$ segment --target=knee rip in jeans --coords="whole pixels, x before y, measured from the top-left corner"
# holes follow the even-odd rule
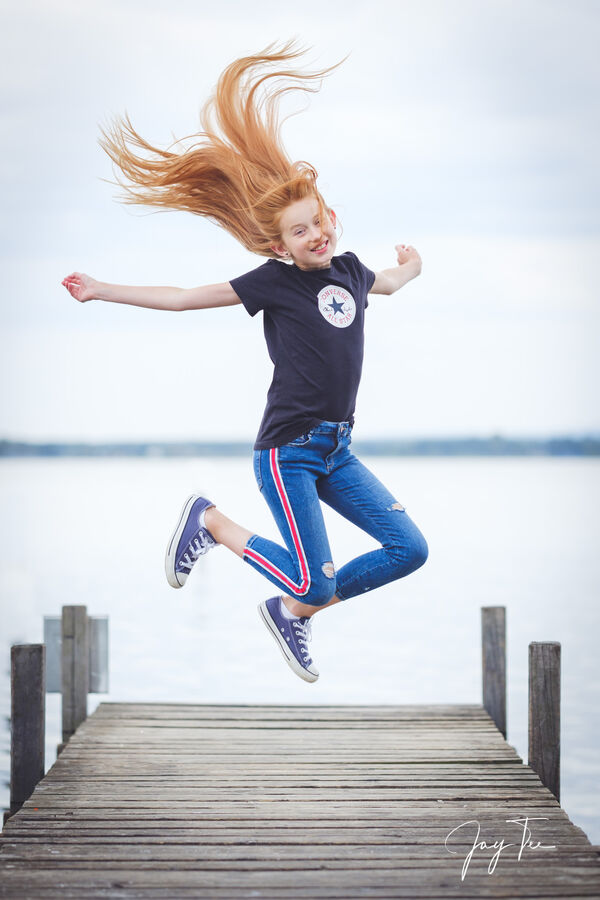
[[[405,507],[400,503],[396,501],[391,506],[387,508],[390,511],[396,510],[401,511],[405,511]]]
[[[332,562],[325,562],[322,566],[322,571],[324,575],[328,578],[335,578],[335,571],[334,566]]]

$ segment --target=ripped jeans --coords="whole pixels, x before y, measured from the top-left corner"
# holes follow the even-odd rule
[[[285,543],[285,548],[258,535],[250,537],[244,551],[244,559],[285,593],[303,603],[315,606],[325,605],[334,595],[346,600],[405,576],[422,566],[428,555],[427,543],[402,506],[350,450],[351,430],[349,423],[323,422],[282,447],[254,452],[254,469],[259,488],[270,508]],[[378,541],[380,548],[356,557],[335,572],[321,508],[321,500]]]

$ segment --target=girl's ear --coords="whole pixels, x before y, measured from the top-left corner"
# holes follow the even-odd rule
[[[337,219],[335,212],[332,208],[329,212],[331,220],[334,226],[336,225]]]
[[[272,244],[270,249],[278,255],[282,257],[289,257],[290,254],[282,244]]]

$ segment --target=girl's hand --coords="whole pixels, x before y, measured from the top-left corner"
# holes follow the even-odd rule
[[[421,273],[422,264],[421,257],[414,247],[410,245],[399,244],[395,246],[397,253],[397,266],[377,273],[370,292],[376,294],[392,294]]]
[[[420,255],[414,247],[410,245],[400,244],[395,246],[397,253],[397,259],[398,265],[403,265],[409,262],[415,262],[420,270],[422,263]]]
[[[84,273],[75,272],[70,275],[65,277],[61,283],[77,301],[83,303],[98,297],[98,291],[100,283]]]

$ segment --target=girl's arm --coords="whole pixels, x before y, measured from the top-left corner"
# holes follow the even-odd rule
[[[392,294],[408,282],[420,274],[422,266],[421,258],[415,248],[409,245],[396,245],[398,263],[396,267],[377,272],[370,293],[381,294]]]
[[[114,285],[100,282],[83,273],[75,272],[63,279],[62,283],[72,296],[81,303],[95,299],[153,309],[177,311],[222,307],[242,303],[229,282],[184,289],[175,287],[142,287]]]

